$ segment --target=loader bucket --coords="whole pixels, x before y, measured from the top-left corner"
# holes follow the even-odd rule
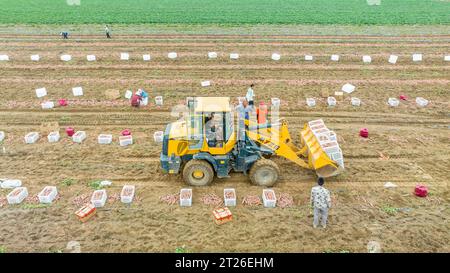
[[[310,167],[317,172],[318,177],[328,177],[337,175],[342,172],[344,168],[342,152],[337,142],[335,133],[329,130],[328,130],[322,120],[315,120],[306,124],[300,135],[302,145],[306,148],[305,156],[307,156]]]

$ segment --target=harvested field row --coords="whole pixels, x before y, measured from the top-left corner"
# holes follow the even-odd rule
[[[38,209],[9,206],[0,208],[2,219],[0,245],[11,251],[30,252],[64,248],[69,240],[79,241],[83,251],[171,251],[184,244],[190,251],[251,251],[288,252],[309,251],[320,252],[338,248],[353,251],[365,251],[367,242],[374,239],[383,243],[383,251],[448,252],[449,235],[445,226],[449,214],[448,165],[450,158],[449,148],[450,103],[448,66],[441,57],[450,51],[447,43],[450,36],[386,37],[377,41],[377,37],[326,37],[276,36],[272,37],[210,36],[140,36],[126,35],[110,42],[89,40],[92,36],[83,37],[82,41],[55,41],[46,36],[6,36],[0,43],[0,52],[11,52],[16,59],[0,65],[0,82],[2,86],[0,102],[0,130],[7,134],[0,146],[0,177],[20,178],[32,193],[47,185],[57,185],[62,198],[53,206]],[[274,188],[276,193],[285,192],[294,198],[294,207],[269,210],[260,207],[245,207],[239,204],[246,195],[261,195],[261,188],[252,185],[246,175],[233,173],[229,179],[215,179],[210,187],[194,188],[193,208],[170,206],[158,200],[162,196],[175,193],[187,186],[180,176],[164,175],[159,169],[159,155],[162,144],[153,142],[153,132],[163,130],[168,122],[174,120],[169,111],[174,106],[185,101],[187,95],[212,96],[225,95],[234,98],[244,95],[249,83],[255,83],[256,100],[269,102],[273,96],[281,99],[281,116],[287,118],[293,139],[297,142],[298,132],[307,121],[320,118],[337,134],[344,156],[346,171],[338,177],[327,179],[327,186],[332,192],[334,208],[330,209],[329,229],[325,232],[312,229],[307,207],[311,187],[315,184],[315,174],[281,158],[274,159],[282,171],[280,181]],[[92,192],[89,181],[107,179],[113,181],[112,192],[127,184],[134,184],[142,201],[129,207],[116,205],[100,210],[95,218],[81,226],[73,214],[75,207],[71,201],[74,197]],[[221,197],[224,188],[236,188],[239,205],[232,209],[234,221],[218,229],[211,220],[211,208],[201,203],[201,196],[214,193]],[[157,109],[154,104],[140,109],[131,109],[125,99],[110,101],[103,96],[106,89],[117,89],[121,92],[139,87],[149,90],[151,100],[156,95],[164,95],[164,105]],[[26,133],[39,130],[42,122],[59,121],[61,141],[49,144],[44,133],[36,144],[25,145],[23,138]],[[349,82],[357,87],[351,95],[361,98],[363,104],[359,108],[351,106],[349,96],[332,108],[327,106],[320,93],[325,90],[333,93]],[[196,45],[220,44],[225,41],[226,45],[213,48],[219,52],[232,52],[233,41],[243,56],[238,62],[210,61],[192,58],[206,53],[207,49]],[[113,52],[150,52],[154,58],[146,66],[135,61],[120,62],[114,53],[102,52],[105,46]],[[41,100],[36,98],[34,89],[46,86],[48,93],[44,100],[69,99],[69,106],[48,110],[39,109]],[[62,131],[68,126],[87,131],[87,139],[81,144],[74,144]],[[173,46],[194,54],[173,62],[162,61],[161,56]],[[134,140],[133,146],[120,147],[116,139],[123,129],[131,129]],[[312,63],[294,62],[292,56],[299,56],[307,49],[320,56]],[[56,59],[61,53],[72,51],[84,59],[63,65]],[[431,194],[428,198],[416,198],[411,192],[418,183],[429,186]],[[410,100],[393,109],[387,105],[387,98],[406,94]],[[270,52],[287,40],[289,45],[279,49],[283,57],[279,63],[270,61]],[[375,60],[372,65],[358,65],[361,60],[355,53],[369,52]],[[113,144],[97,145],[97,136],[101,133],[113,134]],[[93,52],[102,58],[96,63],[87,65],[81,52]],[[414,64],[409,58],[416,48],[425,55],[422,64]],[[396,65],[388,66],[385,61],[392,50],[401,57]],[[341,63],[331,63],[323,52],[343,54]],[[34,52],[48,56],[36,64],[25,60]],[[418,95],[429,99],[431,103],[422,109],[413,102]],[[84,97],[72,97],[71,89],[75,86],[83,86]],[[316,108],[307,108],[305,101],[306,97],[316,97]],[[360,128],[368,128],[369,136],[366,140],[358,136]],[[389,190],[382,188],[387,181],[397,184],[398,188]],[[200,88],[200,80],[212,80],[212,87]],[[419,242],[412,239],[422,234],[427,229],[427,238]],[[386,213],[389,208],[400,209],[393,214]],[[72,178],[72,185],[68,186],[62,182]],[[313,46],[315,39],[322,41],[317,48]],[[229,242],[225,246],[216,243],[225,239]],[[0,199],[9,192],[0,189]],[[252,237],[251,245],[241,239]],[[17,229],[7,229],[13,223]],[[371,43],[381,46],[372,49]]]

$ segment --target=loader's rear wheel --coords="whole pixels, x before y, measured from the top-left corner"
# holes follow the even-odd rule
[[[251,168],[249,174],[250,179],[253,184],[261,186],[268,186],[268,187],[272,186],[276,183],[278,179],[280,174],[280,170],[276,163],[270,160],[266,159],[259,159]]]
[[[214,173],[213,169],[209,163],[203,160],[192,159],[185,164],[183,171],[183,177],[186,183],[193,186],[202,186],[209,185],[212,181],[214,177]]]

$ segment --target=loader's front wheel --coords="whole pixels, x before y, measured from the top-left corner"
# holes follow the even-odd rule
[[[253,184],[261,186],[265,186],[269,187],[274,185],[278,180],[280,174],[280,170],[276,163],[271,160],[261,158],[256,162],[252,166],[249,173],[249,177]]]
[[[208,185],[212,182],[214,177],[214,173],[213,169],[209,163],[203,160],[192,159],[185,164],[183,171],[183,177],[186,183],[193,186],[204,186]]]

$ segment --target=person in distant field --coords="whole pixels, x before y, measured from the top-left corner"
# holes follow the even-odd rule
[[[254,84],[251,84],[247,91],[246,98],[246,99],[251,107],[255,106],[254,105],[254,89],[253,91]]]
[[[324,182],[324,178],[319,177],[317,181],[318,185],[313,187],[311,191],[311,206],[314,211],[313,226],[316,229],[319,223],[319,218],[321,218],[321,224],[323,228],[326,228],[328,213],[328,211],[331,206],[331,199],[329,191],[323,187]]]
[[[133,96],[132,94],[131,101],[131,105],[134,107],[139,107],[141,103],[142,99],[141,95],[140,94],[138,90]]]
[[[109,29],[108,25],[105,25],[105,33],[107,38],[111,38],[110,27]]]
[[[67,32],[61,32],[60,35],[61,35],[63,39],[68,39],[69,33]]]

